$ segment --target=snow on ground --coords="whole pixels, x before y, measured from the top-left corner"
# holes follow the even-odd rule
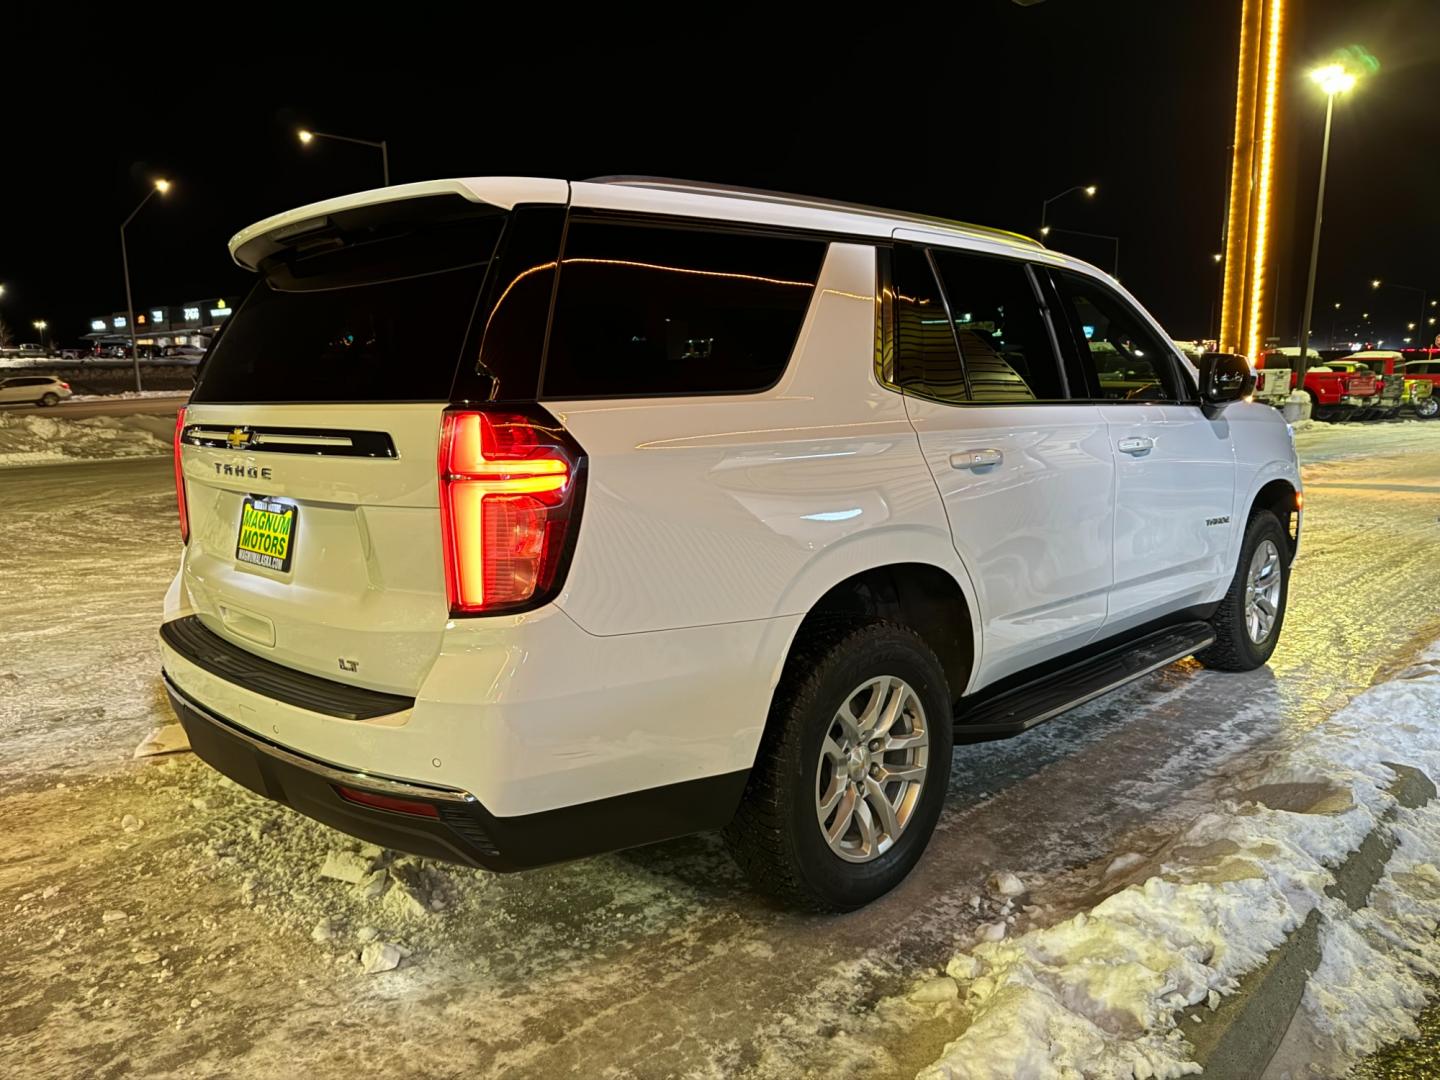
[[[1435,604],[1423,589],[1435,544],[1435,492],[1413,483],[1440,476],[1440,425],[1376,424],[1368,436],[1380,455],[1329,462],[1312,496],[1284,640],[1266,670],[1231,676],[1180,663],[1013,740],[957,748],[947,805],[925,858],[902,887],[865,910],[831,919],[778,911],[751,892],[714,837],[701,837],[506,877],[376,851],[231,784],[189,754],[132,760],[136,746],[170,715],[158,679],[155,633],[162,595],[180,556],[172,476],[164,458],[12,472],[0,479],[0,848],[1,1058],[38,1077],[303,1075],[562,1076],[912,1077],[969,1032],[983,999],[998,1022],[1009,993],[1055,1008],[1020,976],[1051,974],[1030,944],[1079,950],[1071,925],[1078,913],[1119,926],[1100,943],[1131,950],[1176,987],[1156,990],[1135,962],[1070,967],[1091,976],[1066,1001],[1106,1000],[1098,974],[1115,974],[1113,1031],[1080,1012],[1106,1046],[1132,1033],[1152,994],[1195,993],[1242,960],[1237,949],[1207,955],[1206,912],[1232,918],[1240,904],[1264,904],[1273,923],[1293,918],[1326,872],[1315,858],[1324,836],[1274,841],[1285,815],[1350,835],[1377,809],[1378,770],[1356,769],[1370,795],[1327,763],[1285,772],[1279,767],[1384,667],[1437,637]],[[1380,914],[1409,901],[1385,899],[1435,859],[1407,838],[1374,902]],[[1156,897],[1136,887],[1157,877],[1194,924],[1148,931]],[[1411,1000],[1404,979],[1385,973],[1371,999]],[[1185,833],[1228,838],[1234,855],[1193,851]],[[1282,858],[1297,867],[1293,881],[1243,877]],[[1150,950],[1166,934],[1188,950],[1180,963]]]
[[[29,414],[15,415],[0,411],[0,468],[132,457],[157,456],[172,453],[174,420],[164,416],[138,415],[68,419],[58,416]]]
[[[1327,1045],[1321,1059],[1337,1071],[1387,1041],[1414,1033],[1413,1016],[1426,1002],[1424,977],[1440,975],[1440,868],[1440,805],[1400,811],[1393,829],[1400,843],[1369,909],[1357,914],[1323,892],[1337,867],[1395,803],[1386,790],[1394,775],[1387,762],[1407,764],[1440,778],[1440,646],[1433,646],[1416,665],[1360,694],[1319,728],[1274,751],[1237,779],[1237,790],[1144,863],[1143,877],[1073,918],[1005,940],[1003,922],[950,962],[946,972],[920,982],[912,1005],[956,1011],[964,1028],[920,1080],[1032,1077],[1174,1077],[1200,1072],[1177,1025],[1181,1009],[1203,1016],[1318,906],[1326,917],[1322,960],[1303,1005]],[[1133,879],[1136,860],[1121,856],[1115,871]]]
[[[67,400],[78,402],[145,399],[154,398],[184,398],[189,396],[185,393],[171,389],[133,391],[132,390],[103,394],[74,394]]]
[[[1377,453],[1390,453],[1410,447],[1417,448],[1440,445],[1440,420],[1405,419],[1382,422],[1331,423],[1311,422],[1309,426],[1294,433],[1297,450],[1303,464],[1359,458]]]

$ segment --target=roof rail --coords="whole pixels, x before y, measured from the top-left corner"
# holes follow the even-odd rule
[[[609,175],[589,178],[583,182],[727,196],[815,209],[838,210],[870,216],[891,218],[914,225],[944,227],[982,236],[1002,239],[1044,249],[1043,243],[1031,237],[1007,230],[961,222],[941,217],[797,194],[713,183],[643,175]]]

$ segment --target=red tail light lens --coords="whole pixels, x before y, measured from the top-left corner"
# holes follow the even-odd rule
[[[441,511],[447,588],[452,614],[482,614],[540,606],[559,590],[578,520],[583,453],[558,423],[538,409],[534,413],[455,411],[445,413],[440,449]]]
[[[182,540],[187,545],[190,534],[186,493],[181,456],[183,431],[185,423],[186,409],[182,407],[178,410],[173,442],[173,457],[178,515]]]
[[[438,810],[433,804],[350,788],[340,785],[333,785],[336,792],[347,802],[397,813],[434,818],[438,818]]]
[[[70,390],[71,388],[69,383],[64,381],[59,381],[59,384],[63,389]]]

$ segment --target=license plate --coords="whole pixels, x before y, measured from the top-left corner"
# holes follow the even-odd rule
[[[298,516],[298,509],[294,504],[250,496],[244,499],[236,552],[238,561],[283,573],[289,572],[293,557]]]

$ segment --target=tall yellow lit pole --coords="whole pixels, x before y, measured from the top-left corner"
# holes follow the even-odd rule
[[[1285,0],[1244,0],[1242,7],[1234,145],[1230,185],[1220,343],[1221,351],[1242,352],[1254,359],[1258,355],[1266,337],[1263,317],[1273,285],[1274,272],[1270,256],[1277,131],[1286,5]]]

